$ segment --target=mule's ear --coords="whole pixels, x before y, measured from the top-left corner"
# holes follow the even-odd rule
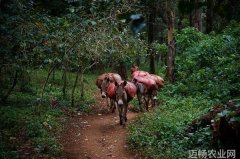
[[[127,85],[127,81],[124,81],[123,84],[125,87]]]
[[[115,81],[114,83],[116,87],[118,87],[118,83]]]

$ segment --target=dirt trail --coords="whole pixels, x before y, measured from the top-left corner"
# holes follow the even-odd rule
[[[66,157],[70,159],[108,159],[112,158],[121,159],[130,159],[139,158],[139,156],[131,153],[126,142],[127,128],[123,128],[123,127],[119,125],[119,120],[117,112],[113,113],[100,113],[105,109],[106,111],[106,107],[104,107],[106,104],[100,96],[97,96],[97,103],[93,106],[97,109],[96,113],[87,116],[85,115],[78,115],[72,118],[66,123],[65,130],[62,143],[64,147],[64,152]],[[138,113],[134,113],[129,111],[127,117],[128,115],[128,123],[132,122],[138,115]]]

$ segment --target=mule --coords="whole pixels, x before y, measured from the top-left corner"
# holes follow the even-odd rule
[[[140,70],[139,69],[137,66],[133,66],[135,67],[131,68],[131,74],[133,78],[136,76],[145,77],[150,75],[148,72]]]
[[[156,83],[158,87],[158,92],[164,85],[164,79],[163,78],[159,76],[154,74],[150,74],[149,77],[149,78],[153,79]]]
[[[96,80],[96,84],[97,86],[100,90],[102,98],[106,98],[106,102],[108,107],[110,107],[110,111],[111,110],[114,112],[115,108],[113,111],[112,109],[116,106],[113,105],[115,105],[115,101],[114,99],[115,97],[111,94],[110,93],[113,92],[115,91],[113,91],[109,92],[109,91],[107,90],[109,86],[109,83],[112,82],[120,82],[121,80],[121,76],[119,74],[113,73],[103,73],[105,74],[101,74]],[[110,106],[109,104],[109,100],[110,99]],[[109,94],[108,96],[109,93],[110,94],[110,96],[109,98]],[[113,86],[109,87],[112,88],[112,87]]]
[[[145,71],[139,70],[139,67],[137,66],[135,66],[131,68],[131,74],[133,78],[137,77],[137,76],[139,77],[150,78],[154,80],[159,88],[159,89],[163,87],[164,85],[164,79],[161,77],[157,75],[153,74],[149,74],[149,73]]]
[[[156,101],[157,91],[161,91],[160,90],[164,85],[164,80],[160,76],[153,74],[149,74],[148,72],[139,70],[140,69],[136,66],[135,65],[132,69],[131,67],[131,72],[133,79],[134,82],[137,87],[137,92],[140,109],[141,109],[142,99],[144,99],[147,112],[148,110],[149,101],[151,100],[152,104],[152,107],[154,107],[156,103]],[[143,91],[144,90],[146,91]]]
[[[122,80],[121,81],[121,76],[119,74],[109,73],[105,76],[105,77],[101,85],[101,92],[102,98],[109,98],[110,100],[110,107],[109,105],[110,110],[112,113],[115,112],[116,105],[115,100],[115,86],[114,82],[120,83]]]
[[[116,102],[115,99],[115,85],[112,80],[111,82],[109,79],[110,78],[106,78],[102,83],[101,87],[102,93],[102,98],[109,98],[110,100],[110,104],[109,108],[112,113],[115,112],[116,105],[115,102]]]
[[[120,125],[126,126],[125,125],[127,121],[127,117],[128,103],[135,97],[137,90],[135,85],[131,82],[130,82],[125,81],[120,84],[116,82],[115,83],[116,89],[115,93],[116,95],[116,99],[119,115],[120,121]]]
[[[146,110],[148,111],[149,103],[151,99],[152,105],[153,108],[155,106],[155,102],[157,93],[158,87],[156,83],[153,79],[149,77],[149,75],[147,76],[143,76],[145,77],[139,76],[135,76],[133,80],[135,84],[137,87],[137,92],[139,103],[140,109],[142,104],[142,99],[144,99],[145,103]]]
[[[139,104],[140,111],[144,111],[142,109],[143,100],[145,104],[145,107],[146,111],[149,111],[149,104],[150,100],[152,103],[152,107],[156,106],[155,105],[155,102],[157,93],[157,89],[149,89],[149,88],[146,84],[139,82],[138,81],[134,79],[133,82],[135,85],[137,89],[137,97]]]

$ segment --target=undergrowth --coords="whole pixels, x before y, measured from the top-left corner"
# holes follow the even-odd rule
[[[148,158],[161,159],[189,158],[189,150],[205,150],[214,149],[211,142],[212,136],[209,126],[198,130],[194,133],[188,133],[186,129],[191,122],[211,109],[215,104],[224,103],[230,99],[239,98],[240,92],[239,77],[240,73],[239,65],[240,61],[239,56],[239,45],[240,41],[239,34],[240,26],[237,22],[218,35],[213,34],[207,35],[199,32],[192,28],[186,28],[176,35],[177,50],[176,63],[176,82],[173,84],[166,84],[163,89],[159,92],[158,97],[160,101],[160,106],[154,111],[150,113],[146,113],[135,122],[129,125],[128,141],[132,149],[139,151]]]
[[[213,103],[212,101],[203,96],[201,97],[192,97],[190,96],[186,97],[176,96],[170,97],[163,95],[159,95],[160,99],[164,100],[160,107],[155,111],[151,113],[146,113],[134,123],[129,126],[128,141],[132,148],[139,150],[146,156],[150,158],[158,158],[162,159],[177,158],[184,158],[188,157],[188,151],[200,138],[195,135],[194,137],[190,136],[186,133],[186,125],[191,123],[191,121],[206,112],[210,108]],[[205,142],[205,136],[203,136],[201,140]],[[198,132],[200,137],[202,132]],[[205,132],[204,133],[208,132],[208,130]]]
[[[57,70],[50,78],[48,82],[42,99],[40,98],[43,85],[46,78],[47,72],[45,69],[39,69],[37,70],[32,70],[30,75],[31,81],[24,86],[24,92],[20,88],[20,84],[17,86],[6,102],[0,108],[0,159],[28,158],[33,157],[37,158],[40,157],[46,157],[50,156],[59,157],[62,155],[63,148],[59,140],[60,134],[63,129],[64,122],[69,114],[66,112],[78,112],[89,113],[91,110],[91,104],[95,102],[95,98],[91,95],[96,92],[95,79],[95,75],[85,75],[84,81],[86,89],[84,98],[80,98],[79,83],[78,83],[75,95],[75,108],[70,107],[70,96],[75,78],[75,73],[69,73],[68,77],[67,92],[66,91],[67,96],[63,99],[62,88],[62,72]],[[55,104],[51,103],[54,98]]]

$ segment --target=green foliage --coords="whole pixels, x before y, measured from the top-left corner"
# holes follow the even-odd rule
[[[61,71],[56,70],[55,72],[54,81],[51,75],[49,83],[46,88],[46,94],[49,94],[40,102],[39,95],[42,86],[44,82],[47,71],[43,69],[41,70],[34,70],[30,71],[31,82],[30,83],[31,87],[31,91],[20,91],[20,86],[16,87],[16,91],[12,93],[4,107],[0,108],[0,130],[0,154],[1,158],[18,158],[18,154],[16,152],[16,148],[20,145],[18,144],[25,145],[21,138],[25,139],[30,140],[33,146],[34,153],[40,154],[46,154],[54,156],[58,156],[61,155],[62,147],[59,142],[58,138],[58,134],[62,129],[62,124],[65,119],[64,117],[64,113],[61,109],[61,107],[65,107],[65,109],[68,109],[69,101],[62,98],[61,90],[62,76]],[[89,105],[95,102],[92,95],[97,91],[97,87],[93,84],[95,81],[96,75],[86,75],[84,81],[87,85],[85,93],[87,98],[81,99],[78,98],[77,102],[78,111],[88,113],[92,110]],[[72,87],[75,75],[75,74],[69,72],[69,83],[68,87]],[[54,109],[51,104],[51,98],[56,96],[56,100],[58,104]],[[76,91],[77,96],[80,97],[80,91]],[[14,143],[12,141],[14,137]],[[77,108],[74,108],[75,111]]]
[[[202,40],[205,36],[204,34],[198,31],[197,30],[196,28],[188,27],[185,28],[180,31],[180,33],[177,33],[175,32],[176,43],[177,47],[177,53],[180,54],[181,54],[187,50],[185,49],[187,49],[195,44],[195,45],[199,44],[197,43]]]
[[[239,37],[240,27],[239,23],[235,23],[218,35],[205,35],[191,28],[186,28],[176,35],[177,48],[176,65],[176,82],[173,84],[166,84],[158,95],[161,105],[154,112],[145,114],[129,126],[129,131],[128,140],[131,148],[139,150],[148,158],[159,158],[163,159],[176,158],[188,158],[188,150],[207,149],[215,149],[211,143],[212,137],[210,127],[208,126],[193,133],[187,133],[186,128],[192,121],[208,111],[216,102],[224,102],[239,96],[240,92],[239,77],[240,71],[239,47],[240,39]],[[239,120],[237,117],[231,120]],[[224,112],[225,114],[232,112]]]
[[[54,155],[59,155],[61,151],[61,145],[59,145],[58,141],[55,137],[55,133],[61,130],[61,120],[59,119],[63,117],[63,112],[58,109],[54,109],[46,107],[42,110],[40,114],[36,115],[34,107],[24,107],[20,108],[12,107],[5,107],[0,110],[1,117],[0,115],[1,127],[1,143],[3,144],[0,152],[1,155],[10,156],[12,149],[16,149],[16,146],[18,146],[18,143],[22,136],[19,139],[19,134],[24,135],[32,141],[34,145],[34,149],[37,153],[41,147],[41,153],[46,153]],[[16,138],[17,143],[7,144],[11,143],[11,138]],[[46,146],[48,148],[46,151]]]
[[[165,43],[161,44],[154,42],[156,43],[153,43],[151,44],[153,49],[155,49],[158,53],[162,55],[166,55],[168,50],[168,48],[166,44]]]
[[[35,137],[40,136],[47,133],[45,131],[43,128],[43,124],[42,126],[41,122],[37,121],[35,122],[29,122],[27,125],[26,131],[26,135],[29,137]]]
[[[183,97],[175,95],[176,96],[169,96],[168,93],[165,94],[169,88],[165,88],[161,91],[165,93],[160,95],[159,94],[159,98],[164,100],[159,109],[151,113],[146,113],[138,120],[134,123],[129,126],[129,132],[128,141],[132,148],[142,150],[143,154],[150,158],[186,158],[188,154],[189,145],[197,139],[197,137],[193,139],[186,139],[188,138],[185,132],[186,124],[190,123],[193,119],[197,117],[207,110],[212,104],[212,102],[204,97]],[[205,145],[206,140],[203,140]]]
[[[1,116],[0,121],[1,122],[0,129],[6,129],[6,128],[14,131],[15,129],[19,129],[24,125],[24,121],[26,116],[23,115],[29,115],[29,111],[27,110],[22,110],[22,108],[16,108],[14,109],[10,107],[3,107],[5,108],[1,108],[0,115]]]
[[[55,137],[51,136],[50,137],[46,136],[47,137],[37,137],[33,139],[34,144],[35,148],[34,150],[38,153],[47,153],[52,155],[57,156],[61,155],[63,148],[62,146],[58,144],[58,140]]]
[[[143,111],[144,108],[145,110],[145,106],[143,109],[143,106],[141,106],[140,108],[139,103],[137,98],[135,98],[131,101],[130,108],[129,109],[134,112],[139,112]]]
[[[7,151],[5,152],[0,152],[0,158],[3,159],[19,159],[20,158],[16,151],[10,151],[12,152]],[[4,143],[0,143],[0,146],[1,150],[3,147],[1,145],[2,144]]]
[[[177,69],[176,73],[177,81],[181,81],[179,86],[179,90],[184,94],[190,95],[194,94],[203,93],[206,95],[216,99],[220,99],[224,101],[228,99],[232,96],[236,96],[240,93],[239,91],[239,83],[237,79],[239,78],[239,71],[240,69],[238,64],[239,62],[239,44],[240,40],[237,33],[240,29],[238,25],[225,30],[225,32],[219,35],[209,35],[199,36],[202,37],[198,40],[190,36],[189,40],[190,39],[195,39],[193,43],[186,39],[189,35],[184,28],[182,33],[177,36],[179,51],[182,50],[180,54],[176,59]],[[193,35],[202,34],[194,30]]]
[[[83,105],[79,106],[79,109],[77,109],[81,112],[88,114],[92,111],[92,108],[90,106],[86,105]]]

